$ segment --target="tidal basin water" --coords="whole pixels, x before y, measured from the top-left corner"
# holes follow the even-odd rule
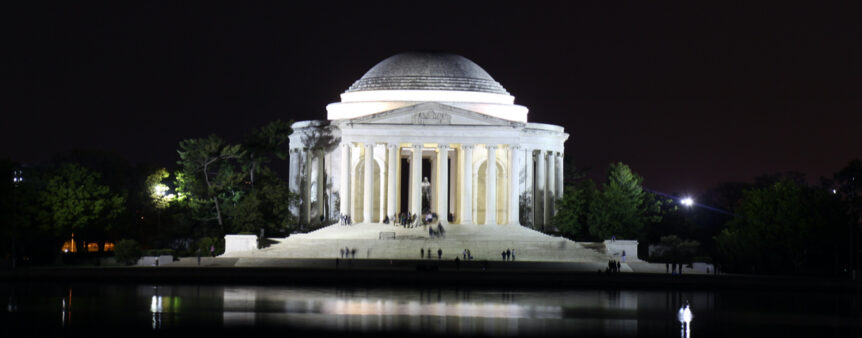
[[[703,337],[766,335],[803,336],[862,336],[862,296],[854,294],[803,292],[765,292],[598,289],[570,290],[419,288],[364,288],[252,286],[97,284],[79,285],[35,284],[0,284],[0,300],[5,301],[3,330],[31,329],[36,330],[82,330],[106,328],[143,332],[201,328],[210,330],[239,328],[290,329],[305,332],[387,334],[415,334],[435,336],[502,336],[553,335]]]

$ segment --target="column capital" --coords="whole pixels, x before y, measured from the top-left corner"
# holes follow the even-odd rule
[[[438,149],[449,149],[449,145],[447,144],[438,144]]]
[[[521,149],[521,146],[518,144],[510,144],[509,146],[511,150],[517,151]]]
[[[497,145],[495,144],[493,145],[486,145],[485,147],[490,150],[496,149],[497,147]]]
[[[423,146],[422,144],[414,144],[410,146],[412,147],[410,148],[413,148],[415,150],[421,150]]]
[[[387,143],[386,148],[387,146],[387,149],[393,150],[397,148],[398,146],[397,144],[391,143]]]
[[[474,144],[461,144],[461,148],[465,150],[472,150],[474,148]]]
[[[362,144],[366,147],[372,147],[376,145],[374,142],[366,142]]]

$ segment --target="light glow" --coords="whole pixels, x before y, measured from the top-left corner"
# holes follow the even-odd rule
[[[694,202],[694,201],[692,198],[688,197],[682,199],[681,198],[680,203],[683,205],[687,207],[689,207],[693,206]]]

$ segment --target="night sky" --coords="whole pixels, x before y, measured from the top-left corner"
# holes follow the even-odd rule
[[[444,51],[464,55],[484,68],[529,110],[529,121],[563,125],[571,136],[565,146],[580,168],[592,168],[590,176],[600,180],[609,162],[622,161],[646,178],[646,187],[670,193],[700,193],[722,181],[748,181],[761,174],[783,171],[805,172],[812,183],[862,156],[862,22],[859,8],[819,7],[784,7],[783,1],[761,6],[685,7],[644,4],[621,7],[596,6],[582,3],[528,3],[529,7],[510,7],[501,2],[469,2],[409,1],[393,3],[349,2],[275,3],[145,2],[116,1],[97,5],[74,2],[25,4],[2,8],[2,35],[3,121],[0,125],[0,155],[28,164],[72,148],[114,151],[133,161],[173,167],[178,141],[215,133],[235,142],[250,129],[274,120],[326,119],[325,107],[374,64],[396,53],[414,50]]]

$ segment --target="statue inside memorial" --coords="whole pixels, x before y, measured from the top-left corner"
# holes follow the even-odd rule
[[[422,213],[427,213],[430,211],[431,195],[431,185],[429,181],[428,177],[423,177],[423,180],[421,184],[422,198]]]

